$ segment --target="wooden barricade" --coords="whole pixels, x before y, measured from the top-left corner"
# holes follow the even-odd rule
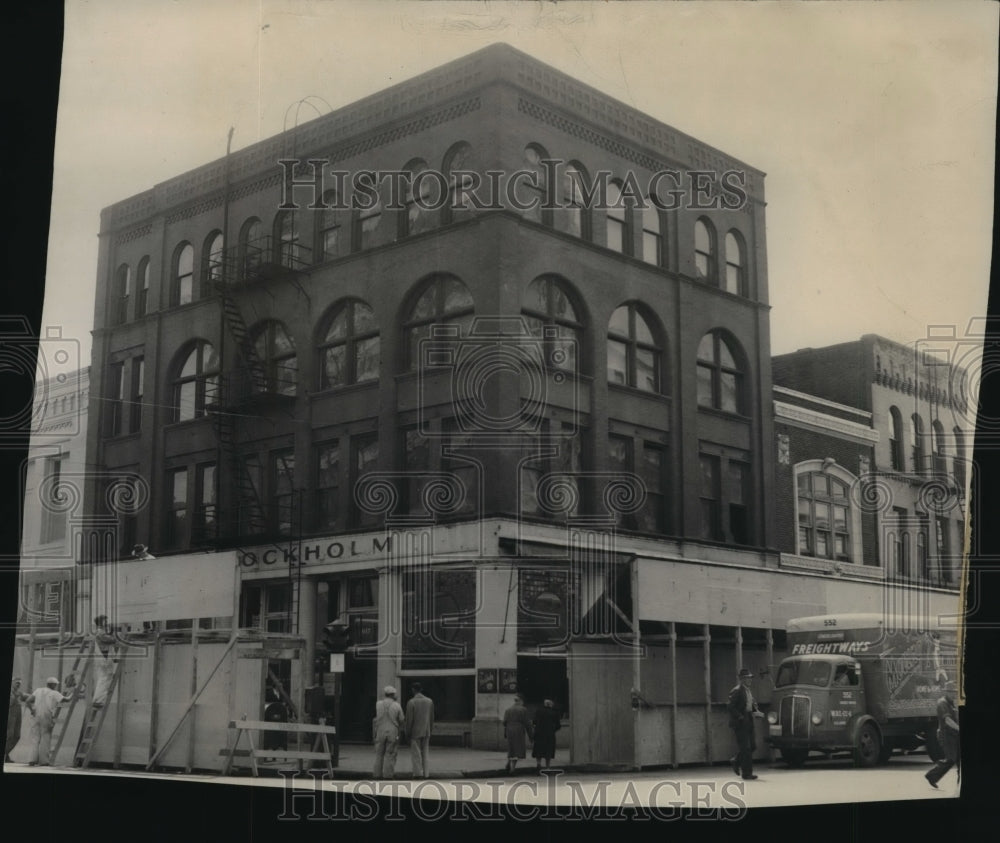
[[[324,761],[332,778],[334,766],[328,736],[336,734],[336,727],[322,724],[312,724],[247,720],[245,715],[239,720],[229,721],[229,728],[237,730],[237,736],[231,748],[221,750],[219,755],[226,755],[227,759],[223,771],[224,776],[230,772],[235,757],[248,757],[251,768],[255,777],[259,776],[258,759],[269,758],[284,761],[297,761],[300,773],[303,769],[303,761]],[[253,736],[254,731],[269,732],[294,733],[300,736],[307,735],[314,735],[311,751],[302,750],[260,749],[255,746]],[[238,750],[239,743],[245,733],[249,744],[249,750]]]

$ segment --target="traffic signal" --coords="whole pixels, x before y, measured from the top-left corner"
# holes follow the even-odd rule
[[[334,621],[324,626],[323,635],[324,639],[324,643],[330,653],[345,653],[352,643],[349,635],[348,624],[343,621]]]

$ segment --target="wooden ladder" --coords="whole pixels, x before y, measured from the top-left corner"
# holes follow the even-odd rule
[[[125,662],[124,658],[125,646],[119,643],[116,668],[109,685],[104,704],[89,706],[74,757],[74,766],[85,768],[89,762],[94,742],[99,734],[123,670]]]
[[[95,648],[95,639],[89,636],[81,642],[80,648],[75,657],[70,670],[70,675],[74,675],[76,679],[76,691],[70,702],[60,728],[58,737],[47,760],[51,764],[56,759],[65,737],[76,703],[80,696],[80,688],[84,686],[84,681],[89,673]],[[81,663],[83,661],[83,670],[78,676],[76,675]]]

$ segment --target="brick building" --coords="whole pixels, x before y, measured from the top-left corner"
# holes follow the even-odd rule
[[[322,627],[341,619],[351,635],[338,691],[344,738],[366,739],[378,688],[420,681],[437,706],[438,737],[494,747],[503,739],[500,718],[517,688],[532,706],[551,696],[563,711],[573,760],[657,764],[723,759],[732,752],[723,703],[740,664],[765,670],[780,657],[787,618],[881,604],[871,579],[781,566],[778,550],[790,535],[776,502],[763,173],[504,45],[495,45],[175,178],[104,210],[101,225],[91,385],[104,400],[92,405],[87,457],[107,473],[88,490],[92,518],[108,526],[93,548],[117,547],[121,587],[106,612],[125,624],[257,628],[304,635],[331,713],[338,682],[325,669]],[[148,480],[150,505],[127,514],[110,511],[101,486],[119,476]],[[364,171],[429,172],[409,190],[353,178]],[[475,201],[499,174],[520,173],[518,187],[498,204]],[[682,200],[659,209],[644,200],[666,182]],[[155,563],[126,561],[133,539],[151,545]],[[97,550],[83,561],[108,566],[116,554]],[[604,208],[587,197],[597,184],[609,200]]]

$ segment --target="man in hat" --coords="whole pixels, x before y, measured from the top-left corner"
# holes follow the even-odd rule
[[[949,681],[944,684],[942,697],[937,700],[937,713],[938,721],[937,740],[943,757],[924,775],[929,784],[937,790],[939,780],[955,765],[960,763],[960,735],[957,706],[955,702],[955,682]]]
[[[750,689],[750,684],[753,677],[752,671],[743,667],[739,672],[739,682],[729,693],[728,707],[730,727],[734,733],[737,745],[737,753],[731,760],[733,771],[745,780],[754,780],[758,778],[753,772],[753,753],[756,747],[754,723],[754,717],[763,717]]]
[[[149,552],[147,546],[140,543],[138,543],[133,546],[132,555],[133,558],[139,560],[151,560],[157,558],[150,553]]]
[[[59,691],[59,680],[49,676],[44,687],[37,688],[26,700],[26,704],[34,719],[31,730],[35,753],[35,759],[29,763],[33,765],[49,765],[50,748],[52,735],[61,702],[72,700],[74,690],[64,694]]]
[[[391,685],[384,687],[384,698],[376,703],[375,717],[373,719],[373,736],[375,748],[375,758],[373,776],[376,780],[384,778],[390,779],[394,777],[398,745],[404,720],[402,708],[396,699],[396,689]]]

